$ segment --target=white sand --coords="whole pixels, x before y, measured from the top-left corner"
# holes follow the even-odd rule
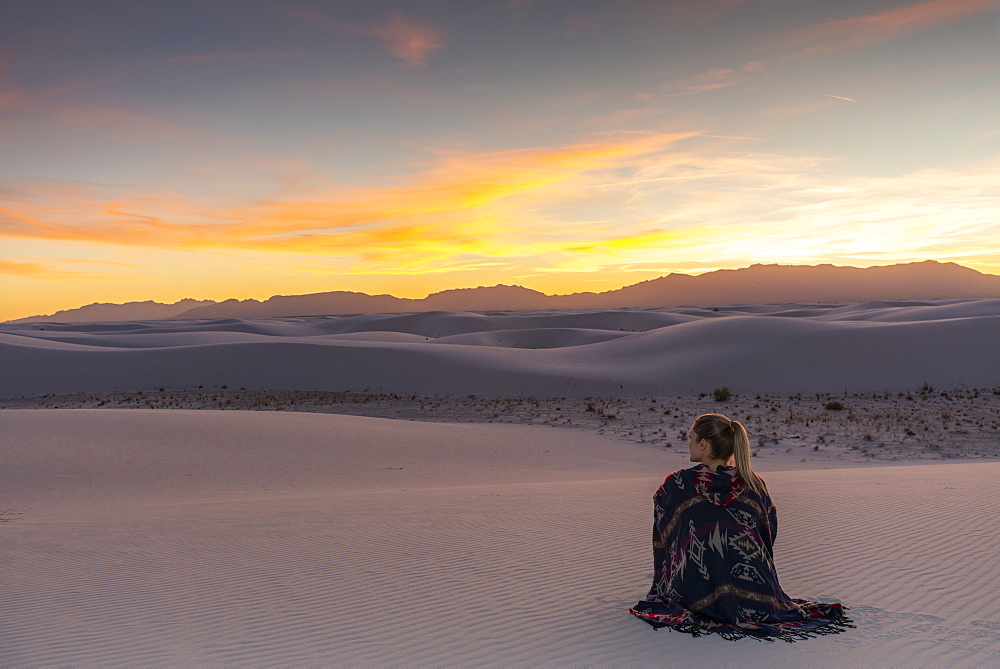
[[[1000,417],[991,388],[1000,383],[1000,299],[564,312],[392,314],[305,318],[0,326],[0,398],[62,393],[137,393],[122,402],[153,406],[152,389],[161,405],[240,402],[292,410],[313,389],[449,395],[449,400],[382,396],[376,415],[420,417],[438,412],[488,420],[521,411],[520,420],[594,428],[589,431],[530,425],[425,423],[311,413],[111,409],[0,411],[0,666],[273,665],[654,665],[690,663],[747,666],[1000,666],[1000,591],[992,568],[1000,547],[1000,499],[995,435]],[[650,585],[650,495],[666,474],[687,464],[682,443],[664,449],[695,412],[726,409],[696,395],[724,385],[741,394],[739,417],[752,427],[758,466],[779,505],[778,569],[785,589],[794,596],[843,600],[859,625],[855,632],[792,644],[736,643],[653,630],[625,612]],[[916,464],[915,456],[977,458],[976,464]],[[825,411],[824,392],[844,393],[845,411]],[[524,399],[600,396],[600,414],[582,409],[587,400]],[[875,456],[897,459],[892,468],[866,465]],[[96,406],[111,400],[91,395],[75,405]],[[753,393],[808,394],[780,401]],[[291,389],[287,398],[252,389]],[[686,394],[666,402],[646,395]],[[939,389],[907,397],[926,383]],[[229,395],[200,396],[227,385]]]
[[[0,412],[0,495],[2,555],[0,649],[1,666],[272,665],[523,665],[944,666],[1000,666],[1000,599],[993,566],[1000,547],[1000,463],[956,464],[789,471],[774,457],[759,466],[780,509],[776,561],[783,585],[791,595],[842,600],[859,626],[846,634],[790,644],[698,638],[651,629],[625,612],[650,585],[650,495],[666,473],[686,464],[680,448],[670,451],[570,430],[511,425],[443,425],[317,414],[206,411],[28,410]]]
[[[0,397],[206,387],[344,390],[453,395],[568,397],[699,393],[724,385],[739,393],[875,392],[916,389],[926,382],[940,388],[991,387],[1000,381],[1000,358],[995,354],[1000,333],[1000,299],[969,299],[892,303],[772,305],[637,310],[525,312],[483,314],[444,312],[298,318],[162,322],[0,325]]]

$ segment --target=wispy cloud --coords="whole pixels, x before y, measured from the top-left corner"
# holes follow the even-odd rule
[[[757,0],[678,0],[670,2],[665,2],[658,0],[654,0],[641,3],[635,15],[647,23],[652,21],[672,26],[698,27],[707,25],[728,14],[740,6]]]
[[[48,274],[48,270],[42,264],[35,262],[26,262],[8,261],[0,259],[0,274],[20,276],[35,276]]]
[[[670,97],[694,95],[746,83],[761,75],[767,68],[765,64],[757,61],[753,61],[734,68],[716,68],[703,71],[687,79],[667,83],[662,86],[662,90]]]
[[[377,188],[301,187],[288,196],[228,205],[202,203],[189,196],[80,182],[0,182],[0,237],[107,250],[118,247],[188,253],[204,257],[274,258],[283,267],[322,268],[323,273],[401,275],[488,271],[508,276],[546,275],[550,289],[558,276],[648,276],[706,266],[739,266],[755,262],[877,264],[929,258],[954,259],[984,267],[1000,262],[1000,209],[1000,162],[993,161],[950,169],[924,169],[885,178],[832,173],[825,159],[751,152],[732,154],[732,143],[700,136],[627,133],[556,147],[477,153],[443,153],[392,184]],[[42,277],[60,267],[9,261],[2,273]]]
[[[7,99],[8,103],[17,101],[29,111],[44,110],[71,93],[95,89],[113,87],[138,75],[147,73],[154,68],[171,65],[198,64],[212,62],[237,61],[273,61],[301,57],[305,53],[296,49],[282,51],[239,51],[183,54],[166,57],[134,61],[126,67],[120,67],[101,73],[94,73],[89,76],[77,77],[35,86],[15,91],[5,84],[3,62],[0,60],[0,107],[5,103],[5,90],[18,95]]]
[[[434,261],[464,254],[490,255],[518,245],[517,234],[544,201],[599,196],[599,191],[586,189],[606,179],[603,173],[633,167],[690,135],[631,134],[599,136],[588,142],[552,148],[537,148],[483,153],[442,155],[396,185],[377,188],[299,188],[299,195],[228,207],[201,204],[170,193],[143,192],[76,182],[11,183],[5,186],[0,201],[0,236],[177,249],[230,249],[331,255],[373,263],[395,263],[403,270],[430,266]]]
[[[430,54],[444,46],[440,33],[433,27],[400,11],[390,12],[383,21],[371,24],[364,24],[344,21],[318,10],[303,8],[299,8],[290,12],[291,15],[340,34],[367,36],[376,38],[382,41],[392,55],[403,62],[408,67],[425,66]]]
[[[713,150],[714,144],[686,145],[699,139],[691,136],[628,135],[554,148],[443,155],[392,187],[317,191],[312,194],[227,207],[150,194],[98,198],[95,186],[56,184],[25,194],[0,213],[0,236],[185,250],[213,250],[318,255],[347,273],[418,274],[488,268],[517,273],[595,273],[668,271],[690,266],[693,258],[725,259],[732,265],[760,262],[801,263],[837,261],[864,265],[930,258],[960,258],[982,264],[997,261],[1000,232],[1000,162],[985,163],[952,170],[928,169],[882,178],[830,174],[823,159],[748,152],[737,156]]]
[[[970,142],[969,146],[976,146],[982,144],[1000,136],[1000,128],[999,129],[984,133],[975,138]]]
[[[830,94],[825,94],[824,92],[823,96],[844,101],[856,104],[858,104],[858,101],[852,98]]]
[[[282,51],[242,51],[203,53],[181,55],[158,59],[144,65],[146,67],[159,64],[180,63],[192,62],[196,63],[235,60],[245,60],[266,61],[283,60],[289,58],[297,58],[303,56],[304,52],[300,50],[286,50]]]
[[[57,264],[50,262],[26,261],[12,261],[0,259],[0,275],[4,275],[27,278],[57,280],[93,278],[99,275],[93,272],[71,270],[65,267],[66,260],[62,260]]]
[[[665,269],[692,258],[726,258],[731,266],[758,262],[803,263],[836,261],[864,265],[913,260],[963,258],[985,265],[1000,261],[1000,208],[1000,162],[994,161],[965,166],[959,169],[924,169],[889,177],[834,175],[822,168],[822,162],[764,154],[747,154],[741,157],[690,157],[665,168],[649,167],[646,181],[632,185],[644,193],[631,209],[653,231],[635,241],[635,234],[621,235],[628,252],[621,252],[611,236],[596,247],[614,251],[565,260],[552,266],[552,271],[581,270],[589,264],[593,271],[625,271],[636,264],[661,262]],[[663,171],[664,188],[658,191],[653,176]],[[655,216],[664,209],[664,197],[673,204],[666,215]]]
[[[633,108],[621,109],[606,113],[589,120],[589,124],[601,126],[620,127],[624,125],[630,125],[636,122],[642,121],[652,116],[663,114],[665,110],[654,107],[639,107]]]
[[[604,8],[594,13],[585,15],[581,14],[572,14],[566,17],[565,21],[567,25],[582,28],[594,27],[601,23],[609,13],[621,6],[628,4],[629,0],[614,0],[608,2]]]
[[[22,97],[22,92],[15,88],[10,82],[7,72],[7,64],[0,58],[0,109],[13,104]]]
[[[850,49],[865,47],[908,34],[924,31],[940,25],[1000,9],[1000,0],[930,0],[885,11],[833,21],[795,30],[783,36],[769,39],[771,47],[788,52],[787,57],[818,56]]]
[[[428,54],[443,47],[440,36],[436,30],[407,16],[400,12],[393,12],[385,22],[373,26],[372,30],[373,34],[384,42],[394,56],[400,59],[409,67],[426,65]]]

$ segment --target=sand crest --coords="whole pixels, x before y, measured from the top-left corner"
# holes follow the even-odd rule
[[[259,389],[354,391],[456,395],[567,397],[698,393],[725,385],[740,393],[874,392],[915,389],[925,382],[941,388],[992,386],[1000,376],[1000,362],[983,354],[995,349],[1000,326],[1000,299],[971,299],[891,303],[771,305],[739,305],[726,307],[556,312],[386,314],[275,319],[228,319],[205,321],[56,324],[4,324],[0,329],[0,397],[226,386]]]

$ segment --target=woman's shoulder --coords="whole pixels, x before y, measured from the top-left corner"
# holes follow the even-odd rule
[[[662,485],[663,487],[667,487],[671,486],[676,487],[684,487],[687,481],[692,481],[697,467],[693,467],[691,468],[682,468],[674,471],[667,475]]]
[[[767,487],[762,478],[758,477],[761,485],[757,489],[744,483],[744,487],[743,494],[752,499],[765,510],[773,506],[773,503],[769,494]]]

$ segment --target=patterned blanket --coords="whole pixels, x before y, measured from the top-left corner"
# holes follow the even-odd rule
[[[780,587],[773,561],[773,548],[777,527],[776,511],[767,492],[759,493],[743,485],[734,467],[721,467],[715,472],[701,463],[693,468],[679,470],[668,476],[654,496],[653,554],[654,558],[653,583],[648,596],[629,611],[656,628],[665,627],[693,634],[716,633],[730,640],[746,636],[791,641],[819,634],[837,633],[853,626],[840,603],[826,603],[790,598]]]

